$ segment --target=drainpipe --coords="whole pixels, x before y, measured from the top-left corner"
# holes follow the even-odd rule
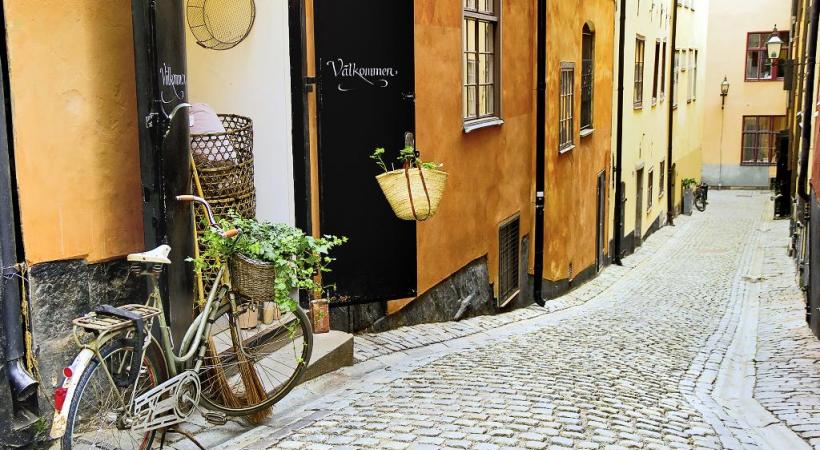
[[[815,108],[814,101],[815,66],[818,34],[818,19],[820,16],[820,1],[814,0],[812,6],[810,24],[807,46],[807,52],[805,64],[806,71],[805,75],[806,83],[805,87],[804,108],[801,120],[803,124],[802,128],[800,157],[799,162],[800,166],[798,182],[798,194],[804,205],[809,202],[809,196],[807,188],[808,169],[809,163],[808,159],[811,142],[811,135],[812,131],[811,122]]]
[[[674,56],[676,51],[677,29],[677,22],[678,10],[677,1],[672,1],[672,12],[671,49],[672,73],[670,79],[668,122],[668,135],[667,168],[667,214],[668,224],[674,226],[674,203],[675,193],[673,190],[675,185],[673,164],[674,118],[675,88],[675,77]],[[678,66],[683,62],[679,61]]]
[[[536,102],[535,187],[536,194],[535,203],[535,238],[534,267],[534,301],[542,307],[545,303],[543,297],[543,273],[545,212],[546,156],[545,126],[546,122],[546,62],[547,0],[538,0],[537,9],[537,60],[536,81],[537,85]]]
[[[624,195],[622,183],[623,141],[624,91],[625,63],[626,0],[620,0],[619,36],[620,34],[618,53],[617,119],[616,130],[615,197],[614,222],[614,253],[613,258],[615,264],[622,265],[622,242],[624,233],[623,226],[624,205],[623,201]]]
[[[14,204],[12,183],[10,157],[8,145],[5,108],[0,107],[0,266],[2,273],[0,280],[0,299],[2,299],[2,327],[5,334],[5,360],[8,379],[15,400],[23,401],[37,391],[38,383],[25,368],[23,362],[25,357],[24,334],[22,320],[19,272],[16,265],[18,260],[15,224]],[[4,88],[0,85],[0,98],[5,98]]]

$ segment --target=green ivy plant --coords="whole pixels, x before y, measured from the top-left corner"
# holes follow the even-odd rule
[[[693,186],[697,184],[697,181],[693,178],[683,178],[682,183],[683,189],[689,189]]]
[[[189,258],[194,264],[194,269],[199,272],[213,264],[208,262],[218,259],[223,261],[235,254],[240,254],[248,258],[271,264],[275,266],[274,300],[283,312],[293,311],[296,307],[296,302],[290,297],[293,289],[310,291],[315,295],[321,296],[324,288],[317,280],[317,276],[330,271],[328,265],[335,259],[329,256],[330,250],[346,242],[348,238],[329,235],[318,238],[307,235],[301,230],[291,225],[267,222],[244,218],[231,211],[227,217],[216,220],[222,230],[237,229],[242,232],[237,237],[225,238],[217,231],[209,227],[201,238],[206,248],[198,258]]]
[[[444,164],[432,162],[423,162],[418,156],[414,147],[408,146],[401,150],[398,159],[401,162],[403,166],[406,161],[410,168],[421,168],[427,170],[441,170]],[[378,166],[384,170],[384,172],[389,172],[387,166],[382,157],[385,153],[385,148],[380,147],[375,149],[370,158],[374,160]]]

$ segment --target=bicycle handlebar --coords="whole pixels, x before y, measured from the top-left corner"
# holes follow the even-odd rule
[[[189,202],[194,202],[200,204],[206,209],[208,221],[210,226],[219,232],[220,235],[224,238],[230,238],[235,237],[242,233],[240,229],[232,229],[227,231],[223,231],[216,221],[209,203],[203,198],[193,195],[179,195],[175,197],[178,201]]]

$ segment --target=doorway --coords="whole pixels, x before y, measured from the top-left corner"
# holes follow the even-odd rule
[[[336,295],[354,304],[411,297],[416,295],[416,225],[396,218],[374,178],[381,170],[369,157],[377,146],[385,148],[384,162],[396,161],[400,150],[405,146],[406,134],[414,132],[414,10],[412,1],[356,0],[341,2],[337,0],[316,0],[314,6],[316,60],[319,104],[318,111],[319,220],[321,233],[346,236],[350,241],[333,252],[338,261],[322,279],[335,287]]]
[[[636,247],[640,245],[642,240],[642,229],[643,207],[643,193],[644,189],[643,184],[643,179],[644,171],[643,168],[636,170],[636,199],[635,222],[634,239]]]
[[[601,171],[597,177],[597,193],[596,214],[597,218],[596,235],[596,267],[599,272],[603,269],[605,257],[604,249],[605,245],[605,216],[606,211],[605,207],[606,179],[606,175],[604,171]]]

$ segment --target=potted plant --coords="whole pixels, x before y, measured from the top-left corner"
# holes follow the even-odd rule
[[[683,196],[682,209],[682,213],[688,215],[692,215],[692,209],[694,202],[694,193],[692,189],[698,182],[693,178],[685,178],[682,180]]]
[[[396,216],[400,219],[422,221],[429,219],[436,213],[445,188],[448,175],[445,171],[441,170],[442,164],[421,161],[414,147],[408,146],[401,150],[398,159],[402,165],[401,169],[389,170],[382,157],[385,153],[385,148],[377,148],[370,157],[385,171],[376,177],[380,186]]]
[[[309,236],[299,229],[288,224],[277,224],[244,218],[231,211],[228,218],[218,219],[221,229],[237,229],[242,232],[236,238],[226,238],[212,229],[208,229],[202,237],[206,250],[194,261],[196,271],[208,266],[206,261],[227,258],[232,288],[242,297],[249,300],[250,305],[246,313],[258,316],[259,305],[274,301],[277,311],[269,311],[274,317],[279,312],[287,313],[299,307],[292,296],[292,291],[302,289],[313,292],[321,288],[318,275],[329,271],[328,264],[334,260],[328,255],[331,249],[346,242],[347,238],[328,235],[318,238]],[[263,322],[268,319],[263,313]]]

